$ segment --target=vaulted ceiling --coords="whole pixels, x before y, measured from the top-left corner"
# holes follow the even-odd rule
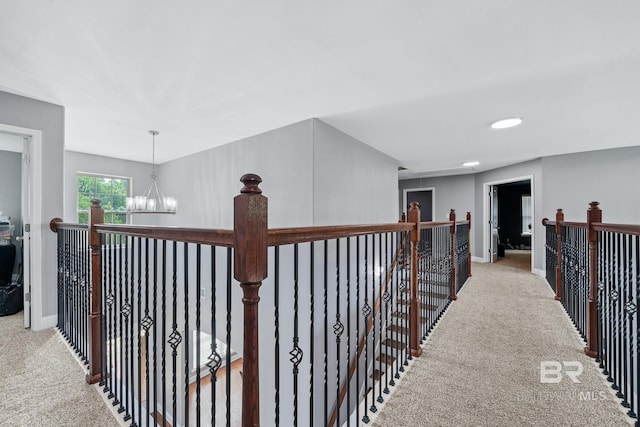
[[[640,144],[640,3],[636,0],[537,0],[304,1],[123,0],[111,1],[85,0],[3,0],[0,6],[0,89],[65,106],[66,149],[149,162],[151,142],[147,129],[159,129],[156,157],[160,163],[315,116],[394,158],[407,169],[402,177],[462,173],[461,163],[475,159],[481,163],[474,170],[484,170],[541,156]],[[520,126],[499,131],[488,128],[493,120],[508,116],[521,116],[524,120]]]

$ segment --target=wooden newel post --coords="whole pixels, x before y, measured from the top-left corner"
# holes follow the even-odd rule
[[[587,347],[585,347],[585,353],[589,356],[594,358],[597,357],[597,312],[596,308],[597,288],[597,254],[598,234],[592,224],[602,222],[602,210],[598,207],[599,203],[595,201],[590,203],[590,206],[587,212],[588,236],[589,242],[589,296],[587,314]]]
[[[267,212],[267,200],[258,186],[263,180],[257,175],[253,174],[244,174],[240,180],[244,185],[239,195],[234,198],[234,278],[239,281],[243,291],[244,319],[243,356],[242,427],[260,426],[259,383],[258,316],[259,290],[263,280],[267,277],[267,235],[268,231]]]
[[[471,212],[467,212],[466,216],[466,220],[468,221],[468,270],[468,277],[472,277],[472,261],[471,240]]]
[[[420,315],[418,293],[418,246],[420,239],[420,209],[418,203],[414,201],[410,203],[410,208],[408,214],[408,222],[415,224],[411,230],[410,241],[411,239],[410,256],[411,260],[410,281],[410,351],[412,356],[419,357],[423,351],[420,345],[420,323],[419,321]]]
[[[101,380],[102,372],[101,362],[102,358],[102,341],[104,334],[102,333],[103,323],[101,307],[102,307],[101,258],[101,238],[96,229],[95,225],[104,223],[104,212],[99,199],[92,199],[91,204],[89,220],[89,240],[91,251],[91,307],[89,321],[89,334],[88,339],[89,349],[88,353],[89,357],[89,371],[86,377],[86,383],[93,384]]]
[[[560,302],[562,298],[562,235],[561,237],[562,226],[561,224],[564,220],[564,214],[562,209],[557,209],[556,216],[556,221],[555,228],[556,234],[557,256],[555,273],[556,281],[556,295],[555,299]]]
[[[450,297],[451,300],[457,300],[457,271],[456,248],[456,213],[454,209],[450,209],[449,221],[452,222],[451,229],[451,270]]]

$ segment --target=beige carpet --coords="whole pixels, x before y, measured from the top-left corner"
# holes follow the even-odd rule
[[[43,331],[33,332],[22,327],[22,312],[12,316],[0,317],[0,426],[27,426],[31,427],[50,426],[118,426],[118,423],[111,413],[95,386],[85,384],[83,370],[54,329]]]
[[[530,273],[498,263],[491,265],[473,263],[473,275],[425,345],[423,355],[417,359],[374,422],[374,426],[516,426],[531,425],[564,426],[627,426],[629,422],[593,360],[584,355],[582,343],[559,303],[554,301],[552,292],[544,280]],[[540,366],[543,361],[577,361],[583,364],[584,372],[577,378],[582,382],[575,384],[565,376],[559,384],[540,383]]]
[[[497,262],[500,266],[507,266],[524,270],[531,272],[531,250],[522,250],[506,249],[504,257],[498,257]]]

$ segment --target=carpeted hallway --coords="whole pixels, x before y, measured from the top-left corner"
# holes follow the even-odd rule
[[[553,299],[553,294],[546,281],[524,270],[498,263],[492,265],[473,263],[473,275],[425,344],[422,356],[416,359],[411,368],[379,414],[373,426],[512,426],[535,425],[572,426],[626,426],[631,422],[601,375],[594,361],[583,353],[583,344],[560,304]],[[585,370],[577,378],[581,383],[574,383],[565,375],[560,383],[542,383],[540,373],[541,361],[580,362]],[[572,365],[567,370],[577,370]]]

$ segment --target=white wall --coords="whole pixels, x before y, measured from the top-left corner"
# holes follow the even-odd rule
[[[33,293],[32,305],[34,317],[33,327],[37,329],[55,325],[57,293],[56,278],[56,235],[49,230],[49,221],[55,217],[62,217],[63,211],[63,173],[64,131],[64,107],[4,92],[0,92],[0,123],[13,126],[42,131],[41,152],[42,158],[41,179],[39,183],[41,191],[41,205],[39,215],[41,219],[38,223],[32,221],[31,228],[32,237],[37,234],[42,243],[41,254],[42,263],[39,267],[42,275],[41,294]]]

